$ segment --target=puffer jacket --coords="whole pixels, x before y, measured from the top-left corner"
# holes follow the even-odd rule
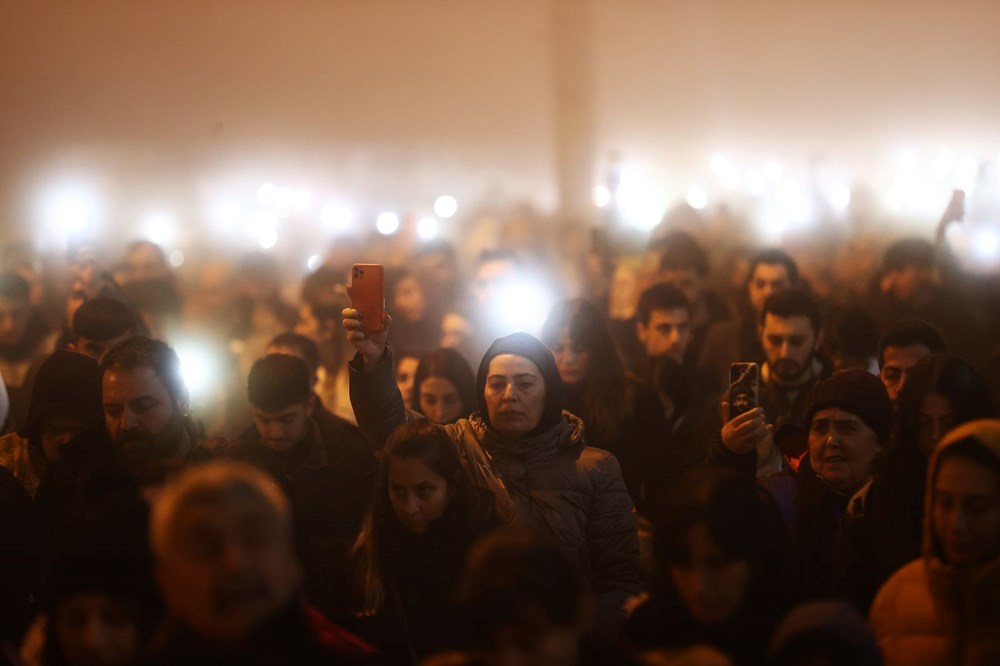
[[[625,620],[624,601],[641,591],[638,567],[638,537],[632,505],[616,458],[608,452],[583,445],[583,422],[565,411],[555,426],[530,438],[507,439],[488,426],[479,413],[443,427],[457,447],[464,466],[475,484],[493,491],[498,515],[506,523],[526,526],[556,543],[582,566],[598,599],[598,621],[605,627],[621,624]],[[392,374],[392,361],[389,353],[378,363],[366,368],[358,357],[351,363],[350,394],[360,428],[372,444],[380,449],[395,427],[421,417],[405,408]]]
[[[923,541],[923,557],[907,565],[893,575],[880,590],[873,603],[869,618],[869,624],[884,654],[886,664],[975,666],[1000,663],[1000,557],[977,568],[956,568],[945,562],[931,526],[931,504],[933,483],[942,451],[966,438],[975,438],[1000,459],[1000,420],[975,420],[954,429],[939,443],[928,466],[928,489],[925,495],[925,525]]]

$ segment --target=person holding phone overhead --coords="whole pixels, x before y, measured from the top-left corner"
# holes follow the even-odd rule
[[[618,461],[609,453],[583,445],[583,421],[563,409],[563,386],[553,355],[541,341],[520,331],[496,340],[482,358],[476,383],[478,410],[452,424],[442,426],[455,446],[472,482],[493,492],[498,515],[506,523],[526,526],[561,547],[584,567],[598,600],[598,621],[602,627],[613,627],[627,619],[623,604],[641,589],[638,566],[638,540],[632,503],[625,486]],[[396,427],[421,417],[406,409],[392,375],[391,351],[386,343],[391,319],[386,315],[372,327],[367,310],[355,308],[344,309],[343,321],[349,340],[358,353],[350,364],[352,402],[361,430],[374,446],[381,448]]]

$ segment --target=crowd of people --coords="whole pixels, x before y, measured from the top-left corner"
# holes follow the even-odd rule
[[[792,247],[747,249],[715,256],[710,239],[666,222],[638,252],[598,242],[557,262],[540,261],[538,248],[493,247],[468,258],[443,241],[385,254],[347,243],[300,282],[297,301],[288,297],[283,267],[263,253],[236,262],[204,262],[194,282],[181,280],[157,245],[139,240],[110,268],[92,246],[70,254],[65,290],[32,261],[8,252],[0,278],[0,598],[0,663],[29,666],[164,664],[1000,664],[1000,428],[997,374],[1000,334],[997,280],[965,275],[951,258],[944,236],[893,240],[869,274],[835,281]],[[544,271],[563,296],[536,331],[517,330],[504,288]],[[353,261],[387,263],[384,319],[373,323],[351,306],[347,285]],[[196,330],[215,343],[209,388],[195,394],[174,343]],[[737,392],[732,364],[754,364],[755,388]]]

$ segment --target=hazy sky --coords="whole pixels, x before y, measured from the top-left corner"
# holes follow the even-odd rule
[[[373,207],[427,205],[439,193],[450,192],[464,202],[527,200],[550,209],[556,198],[551,2],[541,0],[0,0],[0,212],[6,220],[31,221],[38,192],[62,178],[80,178],[138,210],[145,204],[193,206],[217,196],[247,197],[263,182],[307,187],[320,198]],[[1000,148],[1000,1],[923,0],[731,0],[725,1],[593,0],[590,45],[595,179],[614,150],[657,183],[683,184],[702,177],[710,157],[719,151],[747,164],[772,158],[791,163],[824,157],[862,173],[904,146],[920,151],[951,150],[997,156]]]

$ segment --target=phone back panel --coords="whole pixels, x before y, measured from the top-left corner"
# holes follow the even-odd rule
[[[352,269],[352,278],[350,294],[352,305],[361,315],[362,328],[366,331],[377,332],[382,330],[383,326],[384,300],[384,267],[379,264],[353,264]]]

